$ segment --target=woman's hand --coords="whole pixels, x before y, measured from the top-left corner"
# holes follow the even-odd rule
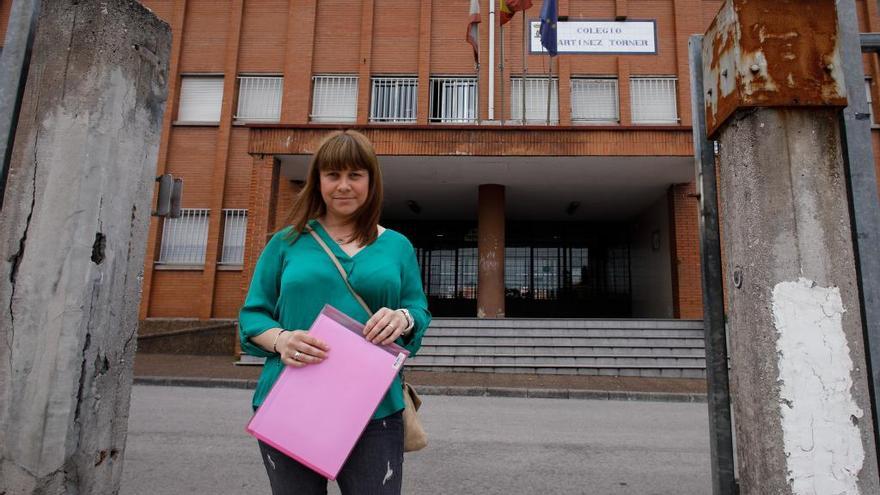
[[[408,324],[408,320],[401,312],[384,307],[377,310],[367,322],[364,328],[364,332],[365,338],[375,344],[386,345],[393,343],[399,337],[403,335]]]
[[[309,335],[308,332],[300,330],[294,330],[292,331],[286,331],[278,337],[277,348],[279,352],[281,361],[286,365],[296,367],[301,367],[311,364],[318,364],[326,358],[326,354],[329,350],[329,346],[324,342],[316,338]]]

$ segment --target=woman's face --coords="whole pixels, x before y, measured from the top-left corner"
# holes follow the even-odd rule
[[[320,188],[322,197],[327,209],[328,215],[343,219],[351,217],[366,202],[369,191],[370,178],[367,170],[361,169],[348,169],[340,171],[325,170],[320,172]]]

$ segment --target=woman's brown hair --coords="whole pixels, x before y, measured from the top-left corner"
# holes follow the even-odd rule
[[[355,214],[355,227],[352,240],[362,246],[372,243],[377,237],[377,227],[380,217],[383,198],[383,190],[381,172],[375,152],[371,143],[363,134],[352,130],[334,132],[324,140],[313,156],[304,186],[294,202],[285,223],[294,227],[289,238],[294,239],[302,232],[309,220],[323,216],[326,212],[326,207],[320,191],[320,172],[326,171],[366,170],[369,176],[369,191],[365,202]]]

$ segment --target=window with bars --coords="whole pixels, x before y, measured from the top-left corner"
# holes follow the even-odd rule
[[[372,82],[370,113],[370,122],[384,122],[407,123],[415,122],[417,106],[417,89],[418,79],[414,77],[373,77]]]
[[[632,115],[632,122],[638,124],[678,124],[678,119],[676,99],[676,78],[670,77],[639,77],[631,79],[630,84]]]
[[[223,93],[223,76],[182,76],[181,86],[177,121],[182,122],[220,122]]]
[[[350,75],[315,75],[313,79],[313,88],[312,109],[310,117],[312,122],[323,123],[347,123],[356,121],[357,109],[358,77]]]
[[[469,299],[473,300],[477,299],[478,273],[478,248],[458,248],[457,297],[463,299]]]
[[[477,78],[451,77],[433,77],[430,81],[430,118],[431,122],[454,123],[468,123],[475,122],[477,113]]]
[[[224,221],[223,241],[220,262],[218,263],[226,265],[243,265],[245,239],[247,224],[247,209],[223,209]]]
[[[434,249],[429,251],[429,259],[428,296],[450,299],[455,297],[456,265],[456,249]]]
[[[239,83],[238,104],[235,118],[239,120],[273,122],[280,122],[283,78],[279,76],[241,76],[237,79]]]
[[[193,265],[204,265],[207,241],[209,209],[182,209],[180,217],[175,219],[166,217],[163,226],[162,238],[158,263],[164,264]]]
[[[525,91],[526,123],[538,124],[547,122],[547,112],[548,82],[547,78],[526,78]],[[511,110],[511,121],[522,121],[523,78],[512,78],[510,98]],[[550,100],[550,123],[555,124],[559,122],[558,109],[558,79],[553,77],[552,82]]]
[[[619,121],[618,81],[614,78],[571,78],[571,117],[573,122],[590,122],[603,123]]]

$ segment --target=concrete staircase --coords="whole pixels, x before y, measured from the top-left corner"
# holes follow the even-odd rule
[[[528,319],[507,319],[499,320],[434,318],[418,356],[407,362],[408,369],[432,371],[489,372],[700,378],[705,377],[705,357],[702,321],[629,319],[602,320],[586,319],[565,320],[561,319],[532,320]]]

